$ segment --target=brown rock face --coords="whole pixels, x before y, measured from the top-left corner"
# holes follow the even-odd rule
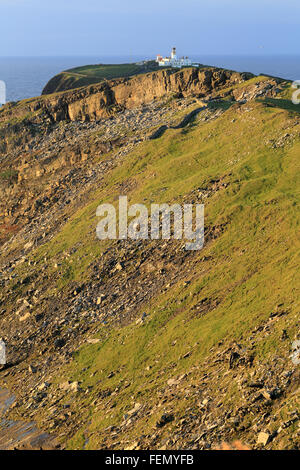
[[[210,93],[214,90],[227,86],[242,82],[249,78],[248,75],[227,71],[215,69],[200,69],[192,68],[176,72],[169,70],[160,71],[147,74],[142,76],[138,76],[128,79],[119,79],[71,92],[64,93],[60,100],[59,109],[64,109],[64,116],[57,112],[55,103],[50,102],[50,109],[55,120],[60,120],[61,117],[73,120],[82,120],[86,121],[95,120],[108,115],[115,110],[122,109],[130,109],[140,105],[149,103],[156,98],[160,98],[169,94],[175,94],[185,96],[195,95],[202,96]]]
[[[19,113],[40,111],[45,113],[52,121],[57,122],[62,120],[79,121],[93,121],[110,115],[119,110],[130,109],[140,105],[149,103],[155,99],[168,95],[191,96],[204,96],[223,88],[246,81],[254,75],[213,68],[188,68],[180,71],[169,69],[136,76],[129,78],[123,78],[109,81],[60,93],[37,98],[27,102],[19,109],[12,108],[11,112],[14,117]]]

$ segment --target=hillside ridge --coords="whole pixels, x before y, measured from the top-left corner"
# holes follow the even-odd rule
[[[6,420],[33,422],[65,449],[214,449],[238,439],[252,449],[300,449],[299,366],[293,359],[293,343],[299,339],[299,177],[300,125],[299,106],[292,105],[289,81],[209,68],[205,69],[163,70],[129,78],[124,78],[9,104],[0,109],[0,334],[7,346],[8,364],[0,369],[0,389],[7,389],[17,398],[4,415]],[[114,204],[120,195],[127,195],[130,203],[197,203],[205,205],[205,244],[201,251],[185,251],[183,240],[97,240],[97,206],[103,202]],[[13,437],[0,432],[0,448],[11,448]]]

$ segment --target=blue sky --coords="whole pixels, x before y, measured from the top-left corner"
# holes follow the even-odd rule
[[[141,55],[150,56],[157,53],[167,54],[171,46],[177,45],[180,54],[206,54],[300,54],[300,4],[299,0],[210,0],[79,0],[0,0],[0,56],[115,55]]]

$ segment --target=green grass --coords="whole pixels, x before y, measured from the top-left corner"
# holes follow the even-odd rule
[[[15,170],[12,169],[8,169],[0,173],[0,181],[4,181],[10,183],[10,184],[16,182],[16,181],[18,177],[18,172]]]
[[[96,208],[100,203],[115,200],[118,183],[134,177],[135,189],[129,196],[129,202],[142,201],[149,204],[163,194],[163,199],[159,202],[178,201],[186,194],[199,187],[204,187],[211,178],[231,174],[227,179],[231,182],[229,189],[221,198],[216,197],[209,201],[206,213],[207,224],[217,224],[227,220],[235,222],[231,229],[231,234],[239,247],[241,228],[249,223],[248,219],[251,213],[251,223],[254,216],[260,221],[262,215],[268,211],[268,217],[274,217],[269,212],[277,209],[279,203],[286,201],[292,211],[296,211],[293,205],[299,193],[299,189],[291,190],[290,183],[296,184],[296,144],[290,149],[270,149],[265,143],[265,138],[276,137],[281,124],[288,123],[289,117],[284,111],[272,108],[265,112],[263,106],[256,104],[251,114],[247,113],[239,119],[238,123],[228,126],[235,114],[234,107],[230,109],[219,119],[210,123],[203,123],[191,127],[189,133],[184,133],[180,130],[168,130],[162,138],[155,141],[146,142],[127,158],[124,164],[113,171],[106,183],[105,189],[95,190],[95,199],[71,219],[51,242],[40,249],[35,256],[41,261],[46,253],[51,258],[59,257],[65,251],[78,244],[79,248],[76,255],[81,261],[74,260],[71,278],[79,278],[86,270],[90,262],[98,256],[102,249],[102,245],[96,242],[94,231],[97,221],[95,215]],[[287,165],[286,152],[293,157],[293,171]],[[226,245],[226,238],[222,238],[214,248],[218,251],[221,243],[222,251]],[[251,137],[254,131],[260,137],[254,141]],[[66,265],[66,273],[70,273],[70,267]],[[227,249],[232,245],[232,236],[229,242]]]
[[[273,107],[277,107],[281,109],[288,110],[286,111],[300,112],[300,103],[299,105],[293,104],[293,102],[289,99],[276,99],[268,98],[264,100],[265,105]]]
[[[136,63],[114,64],[104,64],[90,65],[69,69],[57,75],[51,79],[45,87],[43,94],[46,94],[86,86],[106,80],[110,80],[116,78],[124,78],[140,74],[158,70],[158,64],[154,61],[150,61],[143,64]]]

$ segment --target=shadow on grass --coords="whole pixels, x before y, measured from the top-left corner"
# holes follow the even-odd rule
[[[202,108],[205,109],[209,109],[213,111],[216,111],[220,109],[224,111],[228,110],[236,102],[226,101],[221,100],[219,101],[213,101],[208,103],[206,108]],[[196,117],[198,113],[196,115],[192,115],[189,120],[188,123],[189,125],[187,129],[185,126],[182,130],[182,134],[184,134],[188,133],[190,129],[196,126],[197,126]],[[178,126],[176,128],[182,127],[184,126]]]
[[[208,107],[204,106],[194,110],[187,115],[181,120],[179,124],[175,126],[171,126],[163,125],[158,128],[149,138],[149,140],[153,140],[159,138],[164,134],[166,130],[171,129],[184,129],[187,125],[192,123],[194,122],[196,117],[199,113],[207,108]]]
[[[216,110],[220,109],[223,110],[227,110],[234,104],[236,104],[236,102],[224,100],[219,100],[217,101],[212,101],[208,103],[208,108],[212,110]]]
[[[265,98],[264,100],[257,100],[262,103],[267,107],[274,107],[282,109],[289,111],[298,112],[299,114],[300,110],[300,104],[298,105],[293,104],[291,100],[285,99],[283,99]]]

